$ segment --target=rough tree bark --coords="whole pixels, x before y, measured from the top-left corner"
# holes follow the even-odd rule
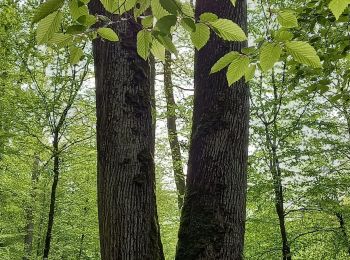
[[[150,68],[149,63],[138,56],[136,49],[136,36],[141,27],[133,18],[125,19],[107,14],[98,0],[94,0],[89,3],[90,13],[109,16],[113,21],[119,21],[111,25],[114,30],[119,32],[120,42],[116,43],[98,39],[93,40],[93,50],[95,66],[97,123],[98,185],[98,203],[101,255],[102,260],[129,259],[148,259],[153,260],[164,259],[160,238],[156,207],[155,190],[155,173],[153,155],[153,140],[151,108],[150,79]]]
[[[174,175],[174,177],[178,195],[178,205],[179,209],[182,209],[185,190],[185,179],[184,175],[182,162],[181,151],[176,124],[176,106],[173,89],[172,76],[172,70],[171,65],[172,61],[170,52],[166,51],[166,54],[164,66],[164,89],[166,100],[167,112],[166,114],[167,118],[167,122],[168,138],[171,151],[172,160]]]
[[[38,179],[39,169],[39,157],[35,155],[31,176],[31,182],[30,201],[28,207],[27,205],[26,214],[26,225],[25,229],[24,246],[24,251],[23,260],[29,260],[31,257],[33,249],[33,245],[34,225],[34,219],[33,215],[34,211],[34,206],[36,195],[36,187]]]
[[[209,76],[212,65],[221,57],[228,52],[246,47],[247,43],[231,43],[223,41],[216,36],[212,34],[208,44],[195,54],[195,86],[193,123],[185,199],[182,213],[176,259],[181,260],[192,259],[243,259],[243,251],[245,224],[245,219],[248,145],[249,113],[249,89],[243,78],[232,87],[228,86],[224,71]],[[245,30],[247,25],[246,0],[238,0],[234,8],[230,0],[197,0],[196,5],[196,17],[205,12],[212,12],[221,17],[234,20]]]

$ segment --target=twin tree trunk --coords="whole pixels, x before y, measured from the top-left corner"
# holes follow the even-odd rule
[[[228,86],[224,71],[209,76],[211,67],[220,57],[233,50],[240,51],[247,43],[232,43],[221,40],[214,33],[206,46],[195,54],[195,79],[194,110],[191,145],[189,157],[186,194],[182,213],[176,259],[180,260],[199,259],[243,259],[244,232],[247,171],[249,111],[249,90],[243,78],[232,86]],[[233,20],[245,30],[247,26],[246,0],[237,0],[235,8],[229,0],[197,0],[196,5],[196,17],[205,12],[211,12],[216,14],[220,17]]]
[[[93,0],[89,5],[90,13],[109,16],[112,21],[119,21],[112,24],[112,29],[118,32],[120,39],[117,43],[103,40],[99,38],[93,41],[93,50],[95,65],[97,124],[98,182],[98,206],[101,252],[101,258],[105,260],[128,259],[153,260],[164,259],[160,238],[156,207],[155,188],[155,172],[153,156],[153,146],[154,148],[151,108],[151,76],[149,63],[138,56],[136,49],[136,34],[142,28],[133,18],[123,19],[117,15],[112,16],[106,13],[99,0]]]
[[[110,16],[111,21],[119,21],[112,24],[112,29],[119,32],[120,42],[115,43],[95,38],[93,45],[95,64],[97,121],[98,183],[98,201],[101,249],[101,256],[103,260],[126,259],[164,259],[160,239],[154,190],[155,177],[153,155],[154,136],[152,131],[150,65],[136,54],[136,36],[141,27],[134,19],[121,19],[117,16]],[[176,259],[243,259],[248,132],[249,110],[249,91],[243,79],[229,89],[224,72],[209,76],[210,68],[218,59],[231,50],[241,50],[247,43],[227,43],[213,35],[207,46],[196,54],[194,118],[189,164],[187,193],[183,211]],[[235,20],[242,28],[246,29],[246,0],[238,0],[234,9],[230,0],[202,0],[197,2],[196,17],[205,12],[213,12],[221,17]],[[89,5],[91,14],[107,15],[98,0],[93,0]]]

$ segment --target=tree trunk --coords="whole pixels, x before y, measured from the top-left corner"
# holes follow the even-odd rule
[[[176,105],[173,91],[172,74],[172,70],[171,65],[172,61],[170,52],[166,51],[166,54],[164,66],[164,90],[166,99],[167,109],[167,120],[168,138],[170,146],[171,152],[174,175],[174,177],[178,195],[178,206],[180,210],[183,204],[183,200],[185,191],[185,179],[183,169],[182,161],[180,144],[178,138],[178,134],[176,124]]]
[[[60,169],[59,168],[59,150],[58,146],[59,142],[59,132],[55,131],[54,135],[53,146],[53,153],[54,165],[53,169],[54,177],[51,190],[50,203],[50,204],[47,229],[45,239],[45,244],[44,249],[43,260],[48,259],[50,248],[51,242],[52,230],[54,222],[55,207],[56,201],[56,195],[59,178]]]
[[[269,124],[265,124],[265,131],[268,149],[270,153],[269,158],[270,163],[269,166],[272,177],[275,196],[275,206],[279,221],[280,232],[282,243],[282,260],[291,260],[292,258],[285,222],[284,197],[283,187],[282,180],[282,174],[279,162],[279,158],[277,153],[278,145],[277,137],[278,131],[278,127],[277,120],[279,112],[278,103],[279,103],[278,90],[277,86],[275,83],[275,75],[273,70],[272,73],[272,81],[274,97],[273,110],[274,119],[272,122],[273,130],[269,131]]]
[[[288,240],[286,228],[285,223],[284,198],[282,182],[281,178],[281,171],[279,166],[279,162],[276,151],[276,149],[273,145],[272,150],[272,157],[270,163],[270,168],[272,173],[274,185],[275,201],[275,206],[279,221],[280,232],[282,241],[282,250],[283,260],[290,260],[292,259],[290,247]]]
[[[217,60],[228,52],[246,47],[247,43],[231,43],[220,39],[214,33],[206,46],[195,54],[195,86],[193,123],[185,199],[182,213],[176,259],[180,260],[193,259],[243,259],[243,247],[244,243],[247,171],[249,116],[249,89],[243,78],[229,88],[224,71],[210,75],[210,69]],[[246,0],[237,0],[235,8],[229,0],[197,0],[196,5],[196,17],[205,12],[212,12],[223,18],[232,19],[245,30],[247,25]]]
[[[350,256],[350,243],[348,234],[346,229],[345,222],[343,215],[340,213],[336,213],[336,216],[338,220],[340,229],[342,233],[343,239],[344,239],[347,250],[348,255]]]
[[[82,256],[83,252],[83,248],[84,242],[85,234],[82,234],[80,240],[79,252],[78,255],[77,259],[80,260]]]
[[[90,4],[90,11],[93,15],[97,14],[110,16],[113,21],[118,21],[111,26],[119,34],[120,42],[116,43],[98,39],[93,40],[93,50],[95,65],[97,124],[97,144],[98,164],[97,168],[98,176],[98,202],[101,256],[102,260],[129,259],[148,259],[153,260],[164,259],[160,238],[156,207],[155,190],[155,174],[153,154],[153,140],[151,106],[150,73],[149,63],[138,56],[136,49],[136,36],[141,27],[133,18],[124,19],[106,14],[99,0],[93,0]]]
[[[24,239],[24,253],[23,260],[28,260],[31,258],[33,247],[34,222],[33,217],[34,206],[36,194],[36,188],[38,177],[39,162],[39,158],[35,155],[33,166],[31,180],[30,202],[27,209],[26,210],[26,229],[25,227],[26,233]]]
[[[34,259],[37,259],[41,257],[43,252],[43,247],[42,245],[44,241],[43,231],[44,227],[45,212],[46,206],[46,196],[45,192],[42,196],[42,200],[40,204],[41,205],[40,216],[38,223],[38,227],[36,248],[36,258]],[[46,186],[43,190],[45,190]]]

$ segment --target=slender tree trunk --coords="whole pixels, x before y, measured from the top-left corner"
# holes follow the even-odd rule
[[[45,241],[43,259],[48,259],[50,249],[52,233],[52,229],[54,224],[55,206],[56,202],[56,195],[59,178],[60,169],[59,160],[59,147],[58,149],[59,141],[59,132],[55,131],[54,135],[53,146],[53,154],[54,164],[53,169],[54,177],[51,190],[50,203],[48,221],[47,229],[45,239]]]
[[[273,178],[274,185],[275,201],[275,206],[279,221],[280,232],[282,241],[282,250],[283,260],[290,260],[292,259],[290,247],[287,234],[285,223],[284,199],[281,171],[279,164],[279,161],[277,155],[276,148],[274,145],[271,150],[272,150],[272,157],[270,163],[270,170],[272,174]]]
[[[44,237],[42,235],[44,223],[44,219],[46,206],[46,194],[43,194],[43,198],[41,204],[41,209],[40,218],[38,222],[38,237],[36,245],[36,259],[42,256],[43,251],[43,245],[42,247]],[[44,190],[46,190],[45,188]]]
[[[98,185],[98,202],[101,254],[102,260],[130,259],[148,259],[153,260],[164,259],[160,238],[156,207],[155,190],[155,174],[153,154],[153,136],[151,111],[150,68],[149,64],[137,55],[136,46],[136,36],[141,27],[133,18],[124,19],[106,14],[99,0],[90,1],[90,14],[108,15],[114,21],[119,20],[111,26],[119,34],[120,42],[116,43],[98,39],[93,40],[93,49],[95,65],[97,123]]]
[[[86,234],[82,234],[80,240],[79,253],[77,259],[80,260],[82,256],[83,252],[83,247],[85,235]]]
[[[31,188],[30,195],[31,199],[27,209],[26,210],[26,229],[25,227],[26,233],[24,239],[24,253],[23,260],[28,260],[31,258],[33,247],[34,222],[33,216],[35,199],[36,195],[36,188],[38,177],[39,162],[39,158],[35,155],[33,166],[31,180]]]
[[[274,129],[275,134],[271,133],[269,129],[269,124],[265,123],[266,145],[269,151],[269,169],[272,176],[275,198],[275,207],[279,222],[280,233],[282,242],[282,260],[292,260],[291,252],[289,243],[287,233],[285,222],[284,197],[282,181],[282,175],[281,170],[279,164],[279,159],[277,153],[277,141],[275,135],[277,132],[277,125],[276,120],[273,123],[275,130]]]
[[[176,259],[181,260],[192,259],[243,259],[243,247],[244,243],[247,169],[249,116],[249,90],[243,78],[232,87],[228,86],[224,71],[210,75],[210,69],[217,60],[225,54],[233,50],[239,50],[247,45],[247,43],[230,43],[219,39],[216,35],[212,34],[211,38],[206,46],[195,54],[195,86],[193,124],[188,169],[186,194],[182,213]],[[246,0],[237,0],[235,8],[229,0],[197,0],[196,5],[196,17],[205,12],[212,12],[221,17],[234,20],[245,30],[247,25]]]
[[[166,54],[164,66],[164,90],[166,99],[167,109],[167,120],[168,138],[170,146],[171,152],[174,175],[174,177],[178,195],[178,206],[180,210],[183,204],[183,200],[185,191],[185,179],[183,169],[182,161],[180,144],[178,138],[178,134],[176,124],[176,106],[173,89],[172,76],[172,70],[171,65],[172,61],[170,52],[166,51]]]
[[[345,221],[343,215],[340,213],[336,213],[336,216],[338,220],[340,229],[342,233],[345,243],[345,244],[347,248],[347,252],[350,257],[350,242],[346,227],[345,225]]]
[[[277,215],[278,215],[280,231],[282,243],[282,256],[283,260],[291,260],[292,258],[286,227],[285,222],[284,198],[284,194],[282,180],[282,174],[279,162],[278,153],[277,155],[278,143],[277,139],[278,129],[277,119],[280,109],[279,111],[278,105],[280,101],[278,95],[278,88],[275,82],[275,75],[273,70],[272,72],[272,80],[274,99],[273,105],[274,119],[272,123],[273,130],[269,131],[269,125],[265,123],[265,128],[267,144],[268,148],[270,152],[270,171],[273,179],[275,198],[275,206]]]

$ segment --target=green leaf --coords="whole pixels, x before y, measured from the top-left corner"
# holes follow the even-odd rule
[[[236,4],[236,0],[230,0],[234,7]]]
[[[70,35],[69,35],[62,33],[55,33],[52,38],[48,41],[48,43],[56,45],[59,48],[61,48],[67,45],[72,41],[73,37]]]
[[[103,38],[107,40],[115,42],[120,40],[119,39],[119,38],[117,34],[110,28],[99,28],[97,31],[98,34]]]
[[[63,6],[64,0],[49,0],[42,4],[41,4],[35,12],[33,19],[33,23],[37,23],[38,22],[49,15],[50,14],[56,11]]]
[[[169,36],[165,36],[158,34],[155,35],[155,36],[160,43],[168,50],[176,55],[178,54],[178,52],[170,37]]]
[[[298,27],[298,23],[297,18],[292,10],[281,10],[278,14],[277,19],[281,26],[287,28],[291,28]]]
[[[298,41],[289,41],[291,42],[286,42],[286,46],[287,52],[291,54],[294,59],[299,62],[304,64],[309,65],[315,68],[322,67],[322,65],[318,56],[315,50],[311,45],[306,42]]]
[[[137,0],[100,0],[105,9],[109,12],[115,14],[122,14],[132,9],[135,5]]]
[[[216,14],[208,12],[201,14],[200,17],[199,16],[201,22],[214,22],[220,18],[216,15]]]
[[[165,62],[165,48],[157,39],[153,39],[151,47],[151,52],[155,57],[161,61]]]
[[[69,3],[69,7],[71,15],[74,20],[77,20],[79,17],[88,15],[89,13],[88,7],[86,5],[82,5],[80,4],[82,3],[77,0],[71,0]]]
[[[82,15],[84,16],[80,16],[77,20],[79,23],[87,27],[89,27],[97,22],[97,20],[95,16],[91,15]]]
[[[329,3],[329,7],[332,12],[336,18],[338,20],[340,16],[345,10],[350,3],[350,0],[333,0]]]
[[[240,54],[239,53],[235,51],[232,51],[226,54],[222,57],[215,63],[211,69],[210,74],[215,73],[221,70],[226,67],[235,59],[239,58]]]
[[[152,36],[150,31],[146,30],[142,30],[138,32],[137,37],[137,51],[140,57],[141,57],[145,60],[147,60],[148,57],[150,52],[150,46],[152,42]]]
[[[247,82],[254,78],[255,73],[256,69],[256,65],[250,65],[246,71],[245,74],[245,81]]]
[[[162,32],[166,34],[169,34],[172,26],[176,25],[177,19],[178,18],[174,15],[166,15],[168,16],[164,16],[158,20],[155,26],[157,28]]]
[[[144,28],[149,28],[153,27],[153,22],[154,20],[152,15],[151,15],[144,17],[141,21],[141,22]]]
[[[171,14],[165,10],[160,3],[159,0],[151,0],[151,4],[152,14],[158,19],[162,18],[162,17]]]
[[[76,25],[69,26],[66,30],[66,33],[71,34],[78,34],[83,33],[86,29],[86,27],[85,26],[76,24]]]
[[[82,49],[81,49],[77,47],[74,46],[70,48],[70,63],[74,65],[75,64],[77,64],[80,60],[84,53],[83,53]]]
[[[242,53],[248,55],[253,53],[257,50],[256,49],[255,47],[244,47],[246,48],[242,48],[241,51]]]
[[[241,56],[233,60],[231,64],[229,66],[227,72],[227,79],[229,86],[236,82],[243,77],[248,69],[249,63],[250,63],[250,59],[246,56],[241,55]]]
[[[137,0],[133,10],[134,12],[134,17],[138,17],[145,13],[146,10],[150,7],[151,1],[147,0]]]
[[[290,32],[284,29],[281,29],[277,31],[274,36],[274,39],[278,41],[282,41],[282,42],[291,40],[293,37],[293,33]]]
[[[342,94],[338,94],[333,96],[330,98],[331,103],[335,103],[342,98]]]
[[[247,40],[247,38],[244,32],[237,24],[230,20],[226,19],[218,19],[217,21],[211,22],[210,23],[211,25],[215,30],[219,36],[225,40],[232,41],[243,41]]]
[[[181,20],[181,24],[185,30],[186,29],[189,33],[190,31],[190,33],[195,32],[196,28],[196,26],[194,20],[195,19],[189,18],[182,18]]]
[[[194,16],[194,11],[190,3],[183,3],[181,7],[182,13],[186,16],[193,18]]]
[[[280,58],[282,51],[282,50],[279,44],[275,43],[273,43],[265,42],[262,46],[260,50],[260,65],[263,71],[266,72],[271,69],[274,65]]]
[[[60,27],[60,25],[62,18],[62,13],[58,11],[55,12],[50,14],[40,21],[37,28],[37,37],[38,44],[41,44],[46,43],[53,37],[54,33],[58,31]]]
[[[200,23],[196,23],[196,31],[191,33],[191,38],[192,42],[197,49],[198,50],[199,50],[206,45],[206,44],[209,40],[210,36],[210,30],[208,26],[204,24]]]
[[[163,8],[168,12],[172,14],[177,15],[177,14],[181,9],[180,10],[181,5],[182,4],[176,1],[178,0],[159,0],[160,3]]]

